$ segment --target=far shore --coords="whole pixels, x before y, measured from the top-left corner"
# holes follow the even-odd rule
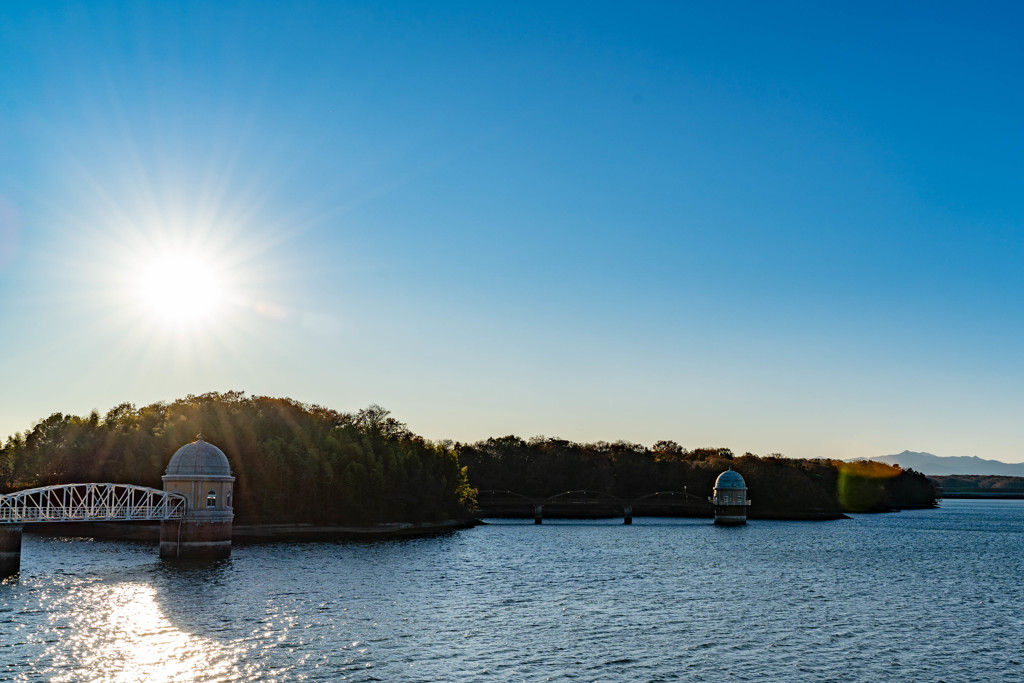
[[[1015,500],[1024,499],[1024,491],[1006,492],[1002,492],[995,490],[978,490],[974,491],[961,491],[957,492],[947,491],[943,491],[940,495],[940,499],[1005,499]]]

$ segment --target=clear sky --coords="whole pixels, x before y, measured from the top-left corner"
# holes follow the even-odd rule
[[[602,3],[0,2],[0,436],[23,430],[55,411],[77,413],[235,389],[352,410],[379,402],[423,436],[467,441],[504,434],[732,447],[733,451],[847,458],[914,450],[1024,461],[1024,44],[1019,3],[826,3]]]

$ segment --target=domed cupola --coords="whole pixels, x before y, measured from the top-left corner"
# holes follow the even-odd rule
[[[730,468],[719,475],[715,482],[713,494],[711,501],[714,507],[715,523],[721,525],[741,525],[746,523],[746,509],[751,503],[746,497],[747,489],[744,479],[740,474]]]
[[[739,473],[731,469],[729,469],[718,476],[714,485],[714,489],[725,490],[746,490],[746,485],[744,479]]]
[[[165,476],[176,477],[180,476],[192,478],[198,477],[231,477],[231,470],[227,457],[221,449],[203,440],[200,434],[197,440],[181,447],[174,453],[165,471]]]

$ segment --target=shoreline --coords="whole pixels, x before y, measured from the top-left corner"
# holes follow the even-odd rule
[[[482,519],[530,519],[533,515],[506,514],[499,515],[481,515],[476,518],[455,519],[438,522],[396,522],[338,525],[303,523],[234,525],[232,531],[232,543],[237,544],[276,542],[349,540],[379,540],[434,535],[488,524]],[[160,535],[160,524],[151,522],[49,522],[24,525],[24,533],[47,537],[91,538],[111,540],[125,540],[158,543]],[[748,521],[832,521],[852,518],[844,512],[808,511],[797,513],[776,513],[764,512],[747,515]],[[567,519],[621,519],[621,514],[597,515],[545,514],[544,520]],[[660,518],[669,517],[703,519],[711,519],[713,515],[637,515],[636,517],[652,516]],[[878,514],[913,507],[866,511],[866,514]],[[920,506],[924,509],[933,509],[939,506]]]
[[[232,543],[240,544],[270,542],[336,540],[372,540],[433,535],[472,527],[480,524],[479,520],[469,518],[425,523],[399,522],[355,525],[279,524],[265,524],[235,525],[232,529]],[[158,543],[160,535],[160,523],[146,522],[51,522],[24,525],[24,533],[52,537],[98,538],[112,540],[128,540]]]

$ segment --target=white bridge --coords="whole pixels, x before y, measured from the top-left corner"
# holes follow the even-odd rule
[[[155,521],[181,519],[187,511],[188,501],[184,495],[136,485],[104,483],[57,485],[23,490],[0,496],[0,524],[17,524],[41,522]]]

